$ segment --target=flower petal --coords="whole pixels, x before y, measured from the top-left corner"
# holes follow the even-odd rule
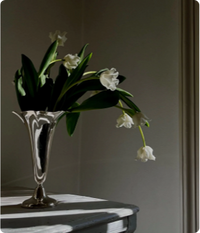
[[[132,126],[133,123],[134,125],[132,118],[127,114],[125,113],[121,115],[120,116],[117,120],[117,124],[116,127],[118,128],[124,126],[126,128],[131,128]]]
[[[64,32],[62,33],[58,30],[56,30],[54,34],[51,32],[50,32],[49,36],[51,40],[52,44],[55,40],[58,40],[58,46],[64,46],[64,44],[67,39],[65,36],[67,33],[68,32]]]
[[[102,72],[100,76],[100,80],[101,84],[112,91],[114,91],[115,90],[117,85],[119,84],[119,80],[117,78],[119,74],[119,72],[117,72],[115,68],[110,68],[112,69]]]
[[[154,160],[154,162],[156,158],[155,157],[153,154],[153,149],[151,147],[147,146],[143,147],[142,147],[137,151],[137,155],[136,160],[141,160],[143,162],[147,162],[149,160]]]
[[[79,58],[77,54],[73,55],[69,54],[67,55],[62,59],[64,59],[63,64],[67,69],[75,69],[78,65],[80,61],[80,56]]]
[[[134,127],[142,126],[146,124],[147,121],[148,123],[148,120],[151,120],[141,112],[138,112],[134,114],[132,118],[134,123]]]

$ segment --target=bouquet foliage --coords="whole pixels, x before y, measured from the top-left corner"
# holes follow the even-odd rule
[[[60,111],[65,111],[61,117],[66,117],[66,123],[68,134],[72,136],[76,127],[80,114],[83,111],[116,107],[122,110],[122,115],[118,118],[116,127],[122,127],[131,128],[132,126],[139,127],[143,140],[144,146],[139,149],[137,158],[147,162],[148,159],[155,160],[151,148],[146,145],[141,125],[145,125],[149,127],[148,119],[131,99],[133,97],[131,93],[116,86],[127,79],[113,68],[109,69],[105,68],[98,71],[86,71],[89,62],[92,57],[92,52],[85,56],[85,52],[88,44],[84,45],[78,54],[73,55],[69,54],[62,59],[57,58],[57,50],[58,46],[64,46],[66,32],[62,33],[57,30],[54,34],[50,32],[50,37],[52,41],[43,58],[38,71],[36,69],[33,63],[28,57],[23,54],[21,55],[22,67],[16,71],[14,80],[16,93],[18,101],[21,111],[47,111],[51,112]],[[54,81],[51,77],[51,70],[55,63],[61,62],[58,74]],[[80,103],[80,99],[87,91],[92,91],[92,95],[88,98]],[[125,108],[122,103],[126,104]]]

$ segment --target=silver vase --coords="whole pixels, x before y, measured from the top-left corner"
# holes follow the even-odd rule
[[[41,208],[52,207],[56,205],[56,200],[47,196],[43,184],[46,180],[48,169],[49,159],[51,146],[54,133],[57,122],[59,118],[63,115],[63,111],[54,112],[36,111],[25,111],[20,113],[12,112],[19,117],[26,126],[28,130],[30,140],[32,157],[34,178],[37,184],[37,186],[31,198],[26,200],[22,203],[22,207],[29,208]]]

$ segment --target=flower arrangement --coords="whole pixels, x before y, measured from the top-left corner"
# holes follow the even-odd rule
[[[123,111],[117,120],[116,128],[123,127],[130,128],[133,126],[139,128],[143,141],[143,146],[138,150],[136,159],[145,162],[149,160],[155,160],[152,148],[146,145],[144,135],[141,126],[145,125],[145,126],[149,127],[149,120],[131,100],[132,94],[127,91],[117,87],[121,83],[126,79],[124,76],[120,75],[115,68],[107,69],[107,68],[96,71],[85,71],[92,56],[92,52],[85,56],[85,51],[88,44],[84,45],[78,54],[73,55],[69,54],[62,59],[57,59],[57,50],[58,46],[64,46],[65,41],[67,40],[65,32],[56,31],[55,33],[50,33],[51,44],[46,53],[37,72],[31,60],[26,56],[22,54],[22,68],[16,71],[14,80],[16,93],[18,101],[21,111],[26,111],[30,110],[37,111],[46,111],[53,112],[62,110],[64,112],[60,119],[65,116],[67,129],[69,135],[72,136],[76,127],[80,114],[80,112],[85,111],[115,107]],[[58,75],[54,81],[50,76],[51,69],[56,62],[61,62]],[[87,91],[93,91],[92,95],[81,103],[77,102]],[[126,109],[123,105],[122,102],[126,104]]]

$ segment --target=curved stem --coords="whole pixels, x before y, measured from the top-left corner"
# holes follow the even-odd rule
[[[62,93],[60,95],[56,102],[55,107],[54,105],[53,111],[57,110],[56,109],[56,107],[58,103],[67,91],[72,88],[72,87],[85,81],[99,79],[98,77],[89,77],[91,78],[86,78],[78,81],[74,83],[70,86]]]
[[[121,101],[120,100],[118,101],[120,106],[123,108],[123,105]],[[126,111],[122,110],[123,114],[125,114],[125,112]]]
[[[145,138],[141,127],[141,126],[138,126],[139,129],[141,134],[144,146],[145,148],[146,144]]]
[[[95,71],[88,71],[90,72],[86,72],[82,75],[84,76],[89,74],[93,74],[97,72]]]
[[[50,64],[61,61],[63,61],[63,59],[56,59],[58,60],[54,60],[49,63]]]
[[[124,110],[126,114],[127,113],[131,118],[135,113],[136,112],[132,109],[129,109],[122,107],[118,105],[115,105],[115,107],[121,109],[123,112]]]

